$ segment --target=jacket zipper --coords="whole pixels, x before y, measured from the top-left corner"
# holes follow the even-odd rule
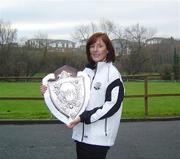
[[[107,136],[107,118],[105,118],[105,136]]]
[[[105,136],[107,136],[107,118],[105,118]],[[109,83],[109,64],[108,67],[108,79],[107,83]]]
[[[96,67],[94,75],[92,79],[91,86],[90,88],[92,89],[92,85],[95,77],[96,75],[97,68]]]
[[[84,135],[84,131],[85,127],[84,129],[85,125],[84,127],[85,124],[83,123],[82,136],[81,141],[82,143]],[[92,90],[92,84],[94,80],[96,74],[96,70],[95,68],[95,73],[92,79],[91,85],[90,87]]]

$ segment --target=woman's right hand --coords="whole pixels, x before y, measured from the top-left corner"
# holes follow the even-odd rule
[[[41,85],[40,87],[40,91],[43,96],[46,91],[47,89],[47,86],[45,85]]]

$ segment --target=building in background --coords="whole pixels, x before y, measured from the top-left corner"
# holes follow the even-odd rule
[[[114,46],[116,56],[121,55],[125,55],[130,54],[130,50],[129,45],[127,40],[123,39],[114,39],[112,40],[113,48]]]
[[[47,48],[48,51],[51,52],[73,52],[75,48],[75,42],[68,40],[62,40],[46,39],[30,39],[26,41],[25,45],[32,48],[36,49]]]

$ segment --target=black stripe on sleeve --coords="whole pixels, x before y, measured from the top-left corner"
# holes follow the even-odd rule
[[[105,102],[107,101],[111,101],[111,95],[112,95],[111,93],[113,89],[114,88],[118,86],[119,88],[119,90],[117,100],[115,104],[105,115],[100,118],[101,119],[103,119],[111,116],[116,113],[119,109],[121,105],[122,100],[123,102],[124,94],[124,88],[122,82],[121,83],[120,79],[116,79],[118,80],[113,81],[108,87],[106,91],[106,95]]]
[[[102,105],[101,107],[97,107],[92,110],[88,111],[84,111],[80,116],[81,122],[83,122],[87,124],[90,124],[91,123],[90,119],[92,114],[94,114],[98,109],[102,109]]]
[[[111,101],[111,93],[113,89],[114,88],[118,86],[119,88],[119,90],[117,100],[114,106],[112,106],[112,107],[105,115],[100,118],[101,119],[103,119],[111,116],[118,111],[121,105],[122,99],[123,101],[124,93],[124,88],[122,82],[121,83],[120,79],[118,79],[114,81],[107,87],[105,98],[105,102],[107,101]],[[88,111],[84,111],[80,116],[81,120],[81,122],[88,124],[92,123],[91,122],[90,119],[92,114],[93,115],[98,109],[102,109],[103,107],[102,105],[101,107],[97,107],[93,109]]]

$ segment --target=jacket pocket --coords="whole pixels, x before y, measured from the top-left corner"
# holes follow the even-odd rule
[[[105,128],[104,126],[105,136],[109,135],[107,133],[107,129],[108,123],[107,122],[107,118],[105,118],[105,126],[104,124]]]
[[[82,132],[81,143],[83,141],[84,135],[84,127],[85,127],[83,122],[82,127]]]

